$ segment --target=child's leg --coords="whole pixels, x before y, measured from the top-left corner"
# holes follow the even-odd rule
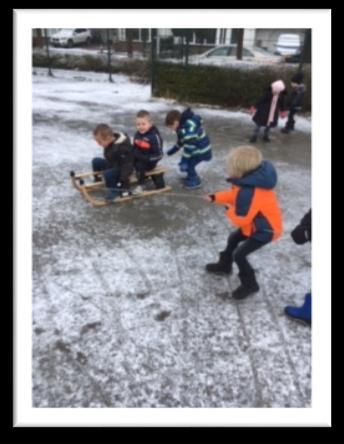
[[[233,254],[233,258],[235,262],[238,266],[240,273],[246,274],[250,273],[254,271],[247,259],[247,256],[251,253],[259,249],[268,243],[261,242],[255,239],[250,238],[246,238],[245,242],[236,249]]]
[[[295,125],[295,121],[294,117],[296,113],[296,111],[292,110],[289,113],[287,124],[287,128],[290,130],[294,130]]]
[[[200,186],[201,182],[201,180],[196,171],[196,167],[202,160],[203,159],[192,158],[188,160],[187,175],[186,179],[185,177],[184,183],[185,187],[190,188],[195,188]]]
[[[289,112],[287,121],[285,126],[281,131],[284,133],[288,133],[292,130],[294,130],[295,122],[294,118],[295,112],[295,111],[291,109]]]
[[[261,126],[257,124],[254,125],[256,125],[254,129],[253,133],[250,139],[251,144],[252,143],[256,142],[261,128]]]
[[[247,239],[247,237],[242,234],[241,230],[237,230],[230,234],[228,238],[227,245],[224,251],[220,252],[219,257],[219,261],[216,263],[211,263],[206,265],[206,270],[210,272],[219,273],[230,273],[232,270],[233,257],[233,253],[236,249],[239,243]]]
[[[103,158],[93,158],[92,161],[92,171],[103,171],[107,169],[107,163],[105,159]],[[94,178],[96,182],[101,181],[101,178],[98,176],[100,175],[95,175]]]
[[[135,162],[135,169],[137,173],[138,179],[138,185],[143,185],[145,181],[145,178],[146,164],[145,160],[139,159],[138,158]]]
[[[152,162],[148,159],[141,158],[136,160],[135,164],[135,168],[138,174],[138,185],[143,185],[145,181],[145,173],[155,168],[157,161]]]
[[[117,188],[117,184],[119,181],[120,176],[120,172],[118,169],[114,168],[106,170],[104,173],[103,173],[105,181],[106,187],[109,188],[115,189]]]
[[[269,134],[270,128],[268,125],[267,127],[265,127],[264,131],[263,140],[267,142],[269,142],[272,140],[269,138]]]
[[[120,170],[115,168],[114,168],[106,170],[103,174],[105,181],[106,186],[108,189],[105,196],[105,200],[110,201],[112,201],[121,196],[122,191],[126,189],[120,185],[122,184],[119,184],[120,178]]]
[[[255,292],[259,291],[259,287],[255,277],[255,273],[253,269],[247,260],[247,256],[251,253],[259,249],[269,242],[264,243],[254,239],[248,238],[245,242],[236,249],[233,254],[233,259],[238,266],[239,270],[239,276],[241,284],[233,293],[233,298],[238,299],[242,299]]]

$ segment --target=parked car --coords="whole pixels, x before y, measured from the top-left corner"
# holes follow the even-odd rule
[[[62,29],[56,33],[51,36],[50,41],[53,46],[61,46],[72,47],[78,44],[91,44],[91,31],[88,29],[77,28],[75,29]]]
[[[292,55],[296,54],[300,52],[300,36],[297,34],[281,34],[278,38],[276,45],[275,43],[276,49],[275,54],[284,56],[288,55]]]
[[[237,52],[237,44],[232,44],[230,45],[226,45],[213,48],[201,54],[189,57],[191,62],[200,63],[210,64],[215,63],[224,63],[237,60],[236,54]],[[246,61],[262,63],[278,63],[282,61],[281,57],[274,55],[270,53],[264,49],[257,47],[249,48],[243,47],[243,60]]]
[[[287,55],[284,57],[284,61],[287,63],[300,63],[301,59],[301,53],[297,53],[292,55]]]

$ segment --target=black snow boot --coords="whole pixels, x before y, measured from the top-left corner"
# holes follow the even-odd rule
[[[257,135],[255,134],[253,134],[250,139],[249,141],[250,143],[254,143],[257,142]]]
[[[228,259],[228,257],[224,252],[220,252],[219,259],[220,260],[216,263],[210,263],[206,265],[206,270],[211,273],[221,273],[230,274],[232,270],[232,260]]]
[[[239,272],[239,276],[241,283],[239,287],[235,290],[233,291],[232,296],[233,298],[238,300],[243,299],[252,294],[259,291],[259,287],[255,277],[255,274],[253,270],[248,273],[247,272],[245,273]]]
[[[271,142],[271,138],[270,140],[269,135],[270,128],[265,128],[263,137],[263,141],[267,142]]]

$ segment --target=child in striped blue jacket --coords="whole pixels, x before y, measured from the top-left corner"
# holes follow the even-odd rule
[[[200,116],[195,114],[189,107],[185,111],[181,112],[177,110],[171,110],[167,115],[165,120],[166,126],[172,130],[176,131],[178,140],[176,144],[166,152],[168,156],[173,155],[182,148],[183,150],[181,160],[179,163],[180,170],[187,173],[184,183],[185,188],[192,189],[201,187],[201,180],[197,173],[195,168],[200,162],[212,160],[212,151],[209,138],[202,126],[202,120]]]

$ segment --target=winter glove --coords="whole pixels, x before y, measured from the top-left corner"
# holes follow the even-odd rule
[[[280,111],[280,118],[283,119],[287,117],[288,113],[287,111]]]
[[[176,145],[174,146],[167,151],[167,155],[170,156],[176,153],[180,148]]]
[[[301,221],[294,229],[291,233],[291,236],[295,243],[299,244],[303,244],[307,242],[307,241],[311,242],[311,210],[309,210],[302,219]]]
[[[295,229],[291,232],[291,236],[295,243],[301,245],[307,242],[308,240],[305,228],[301,225],[296,226],[298,227],[293,228]]]

